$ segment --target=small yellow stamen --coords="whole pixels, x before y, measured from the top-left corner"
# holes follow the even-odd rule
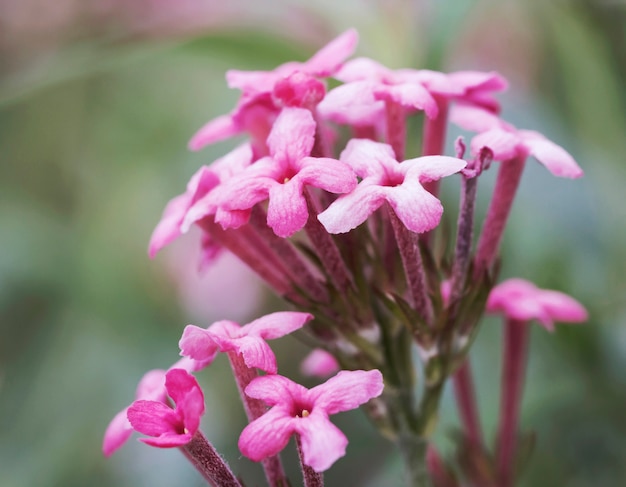
[[[189,434],[189,430],[186,428],[184,428],[184,434]]]
[[[300,416],[304,418],[308,417],[310,414],[311,413],[307,410],[302,410],[301,414]]]
[[[284,184],[290,181],[290,178],[289,177],[285,177],[283,181],[283,185]]]

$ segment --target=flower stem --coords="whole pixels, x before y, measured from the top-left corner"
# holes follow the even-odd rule
[[[501,162],[494,191],[478,243],[475,260],[475,277],[480,277],[483,273],[491,268],[497,257],[503,233],[523,171],[526,155],[521,153],[515,158]]]
[[[305,226],[305,230],[321,261],[326,271],[339,291],[344,291],[353,286],[353,281],[351,275],[336,243],[317,218],[319,212],[319,208],[313,195],[306,189],[304,195],[306,199],[309,210],[309,217]]]
[[[385,103],[386,115],[386,141],[393,148],[397,161],[403,161],[405,153],[406,129],[406,117],[404,107],[398,103],[388,99]]]
[[[453,376],[454,391],[459,411],[459,415],[464,429],[466,439],[472,447],[482,448],[482,441],[483,443],[481,428],[476,402],[469,358],[467,358]]]
[[[426,459],[427,449],[428,443],[426,438],[413,434],[401,433],[398,439],[398,443],[402,456],[404,460],[407,478],[407,485],[411,487],[430,487],[432,484],[430,476],[428,471]]]
[[[496,464],[499,487],[510,487],[514,486],[515,462],[517,443],[519,416],[521,405],[526,364],[529,333],[528,323],[513,319],[507,319],[504,332],[503,365],[501,388],[501,396],[500,413],[497,437]]]
[[[231,366],[245,410],[250,423],[265,413],[267,409],[265,405],[261,400],[249,397],[245,393],[245,389],[250,382],[258,376],[256,369],[250,368],[246,365],[241,354],[231,351],[228,355]],[[270,487],[288,487],[289,483],[285,475],[281,460],[279,455],[274,455],[262,461],[263,468]]]
[[[190,442],[179,448],[183,453],[206,480],[212,485],[216,487],[241,487],[241,484],[226,463],[211,444],[206,439],[198,429],[190,441]]]
[[[324,487],[324,478],[322,473],[318,473],[309,466],[304,463],[303,456],[301,440],[299,435],[296,435],[296,442],[298,454],[302,471],[304,487]]]
[[[445,147],[446,133],[448,114],[448,101],[443,97],[435,95],[434,96],[438,106],[438,113],[436,117],[432,118],[426,118],[424,122],[422,156],[434,155],[443,155]],[[440,180],[435,180],[424,184],[425,189],[435,196],[439,193]]]
[[[427,325],[431,323],[433,314],[432,304],[429,298],[426,279],[421,256],[419,248],[417,235],[410,231],[406,227],[399,219],[393,210],[389,207],[389,215],[392,225],[403,265],[409,290],[412,297],[415,309]]]

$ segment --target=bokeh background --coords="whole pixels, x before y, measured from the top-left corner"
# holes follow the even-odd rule
[[[196,274],[196,235],[186,236],[151,262],[146,255],[147,242],[167,200],[179,193],[200,164],[211,162],[235,144],[231,140],[192,154],[185,149],[188,138],[207,120],[230,110],[237,96],[223,81],[226,69],[269,69],[286,60],[303,60],[343,30],[356,26],[361,36],[358,52],[394,67],[497,70],[511,80],[511,90],[502,97],[505,118],[519,126],[538,129],[569,150],[587,173],[583,180],[557,180],[535,162],[528,165],[504,244],[502,277],[520,276],[576,296],[592,314],[585,326],[563,326],[553,335],[534,329],[523,415],[524,428],[537,432],[535,451],[521,486],[613,487],[626,484],[626,165],[626,2],[618,0],[315,1],[111,0],[0,0],[0,487],[159,486],[203,485],[178,451],[153,449],[132,440],[108,461],[100,453],[102,434],[111,417],[131,401],[138,378],[148,369],[168,366],[177,359],[177,342],[185,323],[206,326],[218,318],[245,321],[281,306],[235,260],[226,258],[202,276]],[[357,411],[336,417],[351,439],[348,454],[326,476],[328,485],[401,485],[402,472],[394,451]],[[235,469],[254,485],[261,485],[258,468],[240,456],[235,443],[245,420],[224,357],[200,375],[208,405],[203,429]],[[472,354],[486,436],[492,438],[497,410],[500,325],[487,319]],[[297,365],[307,349],[293,337],[276,342],[280,367],[300,381]],[[436,441],[446,455],[457,420],[450,392],[445,395]],[[481,180],[483,209],[493,174]]]

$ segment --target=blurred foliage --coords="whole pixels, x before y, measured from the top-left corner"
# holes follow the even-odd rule
[[[524,426],[538,433],[538,444],[522,485],[626,486],[626,420],[623,413],[626,395],[626,208],[623,204],[626,141],[626,4],[617,0],[413,2],[320,2],[313,6],[297,1],[276,0],[261,9],[239,0],[226,16],[177,15],[171,3],[147,2],[165,11],[148,27],[137,6],[124,12],[125,2],[101,2],[117,6],[103,17],[71,15],[79,2],[63,1],[69,18],[46,30],[46,15],[39,16],[35,26],[9,25],[19,5],[38,6],[37,1],[0,0],[1,24],[15,38],[0,37],[0,327],[0,484],[4,487],[45,486],[201,485],[177,452],[151,450],[133,441],[108,461],[101,457],[100,442],[108,420],[131,400],[136,382],[147,369],[166,366],[177,359],[177,340],[191,313],[180,305],[176,281],[167,262],[175,255],[169,249],[151,263],[144,252],[150,233],[168,199],[179,193],[198,165],[216,159],[233,143],[220,144],[193,155],[186,151],[187,138],[205,121],[229,110],[237,96],[222,80],[226,68],[267,69],[291,59],[304,59],[345,27],[357,26],[362,38],[360,51],[392,66],[411,65],[445,70],[457,68],[496,69],[512,79],[512,91],[504,98],[505,116],[518,126],[537,128],[572,152],[586,172],[586,178],[573,182],[554,179],[534,163],[528,166],[505,241],[502,277],[520,276],[576,296],[591,310],[591,321],[583,327],[561,327],[553,336],[535,329],[523,415]],[[344,414],[337,421],[351,439],[348,455],[327,474],[328,485],[400,485],[401,468],[389,445],[378,437],[360,414]],[[235,469],[251,480],[259,472],[237,452],[236,439],[244,421],[225,361],[220,361],[200,378],[207,387],[207,432]],[[499,328],[495,320],[486,320],[472,355],[487,438],[493,437],[498,398]],[[452,397],[446,394],[437,441],[444,452],[450,452],[449,432],[457,426]],[[306,348],[291,338],[278,343],[281,367],[294,371]],[[481,186],[484,210],[492,173]],[[71,26],[76,35],[61,35]],[[261,311],[249,309],[249,318]]]

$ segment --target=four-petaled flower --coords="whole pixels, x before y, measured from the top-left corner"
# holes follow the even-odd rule
[[[330,422],[329,415],[353,409],[380,395],[383,389],[383,376],[377,369],[369,371],[342,371],[324,383],[309,390],[302,386],[282,376],[270,375],[257,378],[250,383],[245,391],[248,396],[262,400],[272,408],[265,414],[248,425],[243,431],[239,440],[239,448],[244,455],[255,461],[260,461],[281,451],[287,444],[292,434],[299,434],[302,446],[303,462],[318,472],[325,471],[338,459],[344,455],[348,441],[344,434]]]
[[[129,439],[134,429],[128,420],[127,416],[129,407],[127,407],[116,414],[109,424],[105,432],[102,446],[102,450],[105,456],[110,456],[116,451]],[[147,400],[165,403],[167,398],[167,392],[165,381],[167,371],[160,369],[153,369],[144,374],[137,387],[135,396],[135,400]],[[212,362],[212,358],[199,361],[187,357],[183,357],[174,364],[167,370],[178,369],[182,369],[191,372],[200,370],[208,366]]]
[[[308,321],[313,318],[312,314],[297,312],[276,312],[262,317],[244,326],[231,321],[225,320],[216,322],[207,329],[203,329],[193,325],[186,326],[179,344],[181,350],[181,354],[196,360],[211,360],[219,352],[235,352],[242,354],[245,364],[250,368],[255,367],[274,375],[277,370],[276,357],[265,340],[275,339],[286,335],[300,328]]]
[[[386,201],[390,204],[397,216],[409,230],[418,233],[429,231],[439,223],[443,209],[440,201],[423,188],[422,183],[439,179],[458,172],[466,166],[466,162],[460,159],[444,156],[429,156],[412,159],[400,163],[395,160],[394,152],[389,145],[364,139],[352,139],[341,155],[341,160],[352,166],[357,175],[363,178],[355,190],[348,194],[341,196],[317,217],[329,233],[342,233],[347,232],[361,224]]]
[[[212,191],[206,198],[219,208],[230,212],[248,210],[258,203],[269,198],[267,213],[267,223],[279,237],[287,237],[303,228],[307,221],[309,214],[306,199],[303,193],[305,185],[321,188],[332,193],[345,193],[353,190],[357,183],[356,177],[348,165],[334,159],[309,157],[314,143],[315,123],[309,110],[298,108],[284,108],[277,120],[267,140],[270,156],[262,158]],[[228,221],[224,221],[217,212],[214,220],[226,228],[234,226]]]
[[[525,158],[530,155],[534,157],[554,175],[559,177],[578,178],[583,175],[583,171],[568,152],[538,132],[529,130],[519,130],[510,124],[505,122],[495,115],[483,109],[466,105],[458,105],[453,108],[450,115],[451,121],[466,130],[480,132],[471,141],[471,149],[473,154],[478,154],[483,147],[488,147],[493,153],[493,160],[505,161],[519,157]]]
[[[554,331],[554,321],[574,323],[586,321],[588,317],[587,311],[579,302],[564,293],[557,291],[540,289],[532,283],[523,279],[515,278],[504,281],[493,288],[489,296],[486,307],[489,312],[501,312],[508,318],[523,322],[527,322],[535,318],[547,331]]]
[[[250,133],[257,155],[264,155],[264,142],[276,117],[280,111],[281,105],[292,106],[296,99],[295,105],[310,108],[311,100],[317,100],[321,84],[315,83],[314,78],[325,78],[333,75],[354,51],[358,40],[358,34],[352,28],[336,38],[320,50],[306,62],[290,62],[279,66],[272,71],[245,71],[231,70],[227,72],[226,76],[229,87],[242,90],[242,96],[236,107],[230,114],[219,117],[209,122],[198,131],[189,142],[190,149],[198,150],[207,145],[246,131]],[[301,73],[303,83],[296,83],[294,87],[299,96],[286,98],[285,86],[279,83],[297,73]],[[275,97],[280,101],[280,106],[275,105]]]
[[[177,407],[173,409],[163,402],[147,400],[136,400],[128,409],[128,419],[135,430],[152,438],[139,438],[145,443],[156,447],[165,448],[182,446],[189,442],[198,429],[201,417],[204,413],[204,397],[201,389],[195,378],[184,369],[172,369],[165,375],[165,386],[167,393]]]

